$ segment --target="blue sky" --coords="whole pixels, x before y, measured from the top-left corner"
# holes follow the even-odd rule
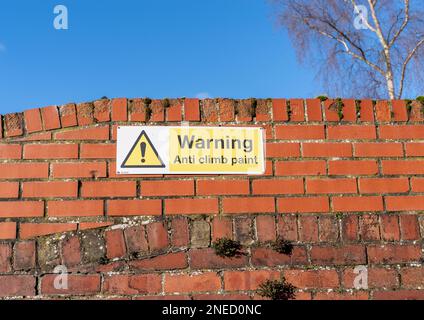
[[[314,72],[297,63],[294,52],[286,35],[276,24],[272,9],[267,0],[76,0],[69,1],[58,0],[3,1],[0,5],[0,113],[14,112],[42,106],[94,100],[103,96],[114,97],[191,97],[204,94],[214,97],[311,97],[322,93],[314,82]],[[53,8],[59,4],[66,5],[69,11],[69,30],[54,30],[53,25],[54,15]]]

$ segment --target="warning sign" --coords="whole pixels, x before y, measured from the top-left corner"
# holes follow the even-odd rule
[[[156,126],[148,127],[126,126],[118,128],[117,159],[117,174],[257,174],[265,173],[264,140],[263,128],[219,127],[174,127]]]
[[[131,149],[124,161],[121,168],[164,168],[165,166],[158,153],[151,141],[144,130],[143,130]]]

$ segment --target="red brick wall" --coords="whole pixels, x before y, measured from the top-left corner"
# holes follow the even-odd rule
[[[297,288],[296,299],[424,299],[423,243],[424,229],[424,109],[417,101],[408,106],[402,101],[353,101],[285,100],[173,99],[169,100],[113,99],[58,107],[54,106],[1,116],[0,125],[0,297],[42,297],[169,298],[195,299],[210,298],[258,299],[256,289],[264,280],[284,277]],[[115,129],[118,124],[178,125],[182,121],[189,121],[191,125],[258,125],[267,129],[267,174],[260,176],[116,176],[115,171]],[[244,255],[231,259],[217,257],[211,247],[214,240],[225,237],[240,241]],[[70,273],[68,291],[54,289],[54,267],[64,264]],[[356,290],[353,285],[356,274],[352,271],[359,265],[368,266],[368,290]],[[278,237],[291,241],[295,248],[290,256],[278,253],[269,246]]]

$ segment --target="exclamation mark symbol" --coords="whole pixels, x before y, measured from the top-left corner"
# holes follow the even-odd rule
[[[146,159],[145,161],[146,144],[145,142],[142,142],[140,145],[142,159],[141,160],[142,163],[145,163]]]

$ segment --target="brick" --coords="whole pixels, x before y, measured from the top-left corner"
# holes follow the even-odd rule
[[[357,193],[356,179],[312,179],[306,178],[306,194],[336,194],[341,193],[339,194]]]
[[[325,139],[325,130],[323,125],[275,125],[275,131],[276,139],[283,140],[318,140]]]
[[[165,105],[163,100],[155,99],[154,99],[149,106],[151,111],[150,119],[149,120],[153,122],[161,122],[165,121]]]
[[[300,197],[294,197],[292,198],[281,198],[277,199],[278,212],[285,213],[306,213],[321,212],[326,213],[330,211],[328,197],[308,197],[304,198]]]
[[[339,122],[343,120],[343,116],[342,118],[340,114],[339,116],[338,107],[339,109],[338,102],[335,100],[331,99],[324,101],[324,109],[325,117],[327,122]],[[342,109],[342,113],[344,116],[343,111]]]
[[[302,150],[303,157],[351,157],[353,153],[352,152],[352,145],[348,143],[303,143],[303,152]]]
[[[387,122],[391,120],[391,110],[390,106],[387,101],[377,101],[376,106],[375,104],[376,121],[381,122]]]
[[[46,182],[24,182],[22,185],[22,198],[43,198],[76,197],[78,192],[78,182],[74,181],[63,182],[61,181],[50,181]]]
[[[386,196],[385,199],[386,205],[386,209],[389,211],[405,211],[424,210],[424,196]]]
[[[3,273],[7,273],[11,271],[12,269],[12,263],[11,265],[12,259],[12,248],[11,244],[5,243],[0,243],[0,272]],[[0,294],[1,296],[1,292],[0,290]]]
[[[287,107],[286,100],[284,99],[273,99],[272,102],[273,121],[287,121],[288,119]]]
[[[218,199],[165,199],[165,213],[173,215],[174,214],[214,214],[218,213]]]
[[[256,224],[258,240],[261,242],[274,241],[276,240],[276,230],[275,217],[273,216],[257,216],[256,219]]]
[[[406,143],[406,156],[409,157],[420,157],[424,156],[424,143]]]
[[[101,280],[100,275],[68,275],[68,289],[55,289],[54,282],[58,275],[44,275],[41,279],[41,294],[46,295],[88,295],[93,294],[100,293],[100,284]]]
[[[95,122],[108,122],[111,120],[110,113],[110,100],[108,99],[102,99],[94,102],[93,103],[94,108],[93,113],[93,115]]]
[[[412,174],[410,175],[417,174],[424,174],[424,161],[420,161],[418,160],[414,161],[394,160],[382,160],[382,168],[383,174],[388,175],[397,175]]]
[[[354,300],[369,300],[369,293],[360,291],[358,292],[337,292],[331,291],[333,292],[317,292],[314,297],[314,300],[323,300],[327,301],[329,300],[336,301],[341,300],[345,301]]]
[[[116,144],[81,144],[80,157],[82,159],[115,159],[116,157]]]
[[[149,271],[171,270],[184,269],[188,267],[187,257],[184,252],[180,252],[176,253],[168,253],[168,254],[150,258],[146,258],[141,260],[133,261],[130,262],[130,268],[134,270]]]
[[[318,99],[307,99],[306,102],[307,109],[307,113],[308,121],[322,121],[322,108],[321,101]]]
[[[261,284],[267,280],[279,280],[280,276],[280,272],[276,271],[262,270],[254,270],[250,271],[228,271],[224,272],[224,289],[227,291],[244,291],[257,290]]]
[[[322,175],[326,175],[326,162],[323,160],[319,160],[315,161],[276,161],[276,176],[303,176]]]
[[[401,275],[402,283],[403,287],[408,288],[421,289],[424,285],[424,272],[423,268],[412,267],[410,268],[402,268],[401,271]]]
[[[15,159],[21,159],[22,155],[22,149],[21,145],[15,144],[0,144],[0,159],[4,159],[8,160]]]
[[[361,245],[345,245],[340,247],[326,246],[319,247],[314,245],[310,251],[311,263],[317,265],[357,265],[366,264],[366,254],[365,247]]]
[[[368,287],[373,289],[378,288],[396,288],[399,284],[396,270],[387,269],[381,268],[369,267],[367,268],[368,276]],[[355,284],[355,279],[359,274],[354,272],[354,269],[349,268],[345,269],[342,275],[343,280],[343,284],[345,288],[354,288]]]
[[[288,215],[284,214],[285,215],[279,215],[277,219],[277,233],[280,238],[291,241],[297,241],[298,239],[297,224],[297,220],[296,216],[292,215]]]
[[[16,222],[0,222],[0,240],[12,240],[16,238],[16,226],[17,226]],[[1,253],[0,255],[1,257]],[[1,270],[1,266],[0,268]]]
[[[27,179],[48,178],[48,163],[0,163],[0,179]]]
[[[99,200],[75,200],[73,201],[48,201],[48,216],[53,217],[80,217],[99,216],[103,216],[103,201]]]
[[[342,220],[342,226],[341,224],[342,232],[342,239],[345,241],[355,241],[358,239],[359,225],[358,218],[355,214],[353,215],[344,216]]]
[[[253,108],[252,99],[242,99],[237,101],[236,108],[236,121],[241,122],[251,122],[253,118]]]
[[[87,103],[81,103],[76,106],[78,124],[79,126],[83,126],[90,125],[94,123],[94,107],[93,103],[89,102]]]
[[[360,178],[359,181],[359,187],[360,193],[369,194],[394,193],[404,193],[409,191],[409,182],[407,178],[384,178],[378,179]]]
[[[58,110],[56,106],[51,106],[47,107],[41,108],[41,113],[44,125],[44,129],[47,130],[51,130],[61,128],[61,127]]]
[[[78,159],[78,144],[28,144],[24,146],[24,159]]]
[[[374,264],[385,264],[408,263],[419,262],[422,256],[421,247],[418,245],[396,245],[386,244],[384,245],[372,245],[368,246],[368,255],[369,263]]]
[[[400,140],[401,139],[421,139],[424,135],[424,125],[381,125],[380,128],[380,139]]]
[[[363,196],[359,197],[332,197],[333,208],[335,212],[352,212],[375,211],[383,211],[383,200],[381,196]]]
[[[379,143],[368,142],[370,143],[354,143],[354,156],[357,157],[403,157],[403,147],[401,143],[383,143],[377,142]]]
[[[14,199],[18,198],[19,194],[19,183],[17,182],[0,182],[0,199],[5,199],[9,198],[10,199]]]
[[[290,117],[290,121],[297,122],[302,122],[306,119],[305,118],[304,101],[301,99],[291,99],[290,102],[290,109],[291,113]]]
[[[5,218],[16,218],[37,217],[43,217],[44,213],[44,202],[38,201],[7,201],[2,203],[0,207],[0,217]]]
[[[147,109],[145,105],[144,99],[138,99],[129,100],[129,107],[128,105],[129,113],[129,121],[136,122],[145,122],[146,120],[146,114]]]
[[[105,277],[103,291],[110,294],[128,295],[132,295],[154,293],[159,293],[161,290],[161,276],[154,274],[142,274],[138,275],[110,275]]]
[[[403,100],[393,100],[392,103],[393,120],[396,121],[408,121],[408,115],[406,106],[406,102]]]
[[[40,109],[36,108],[38,109],[33,109],[25,111],[24,113],[24,117],[26,129],[28,133],[32,133],[42,131],[43,129],[41,118]]]
[[[77,141],[84,140],[109,140],[109,126],[102,126],[100,127],[87,128],[79,129],[75,129],[67,131],[58,132],[54,134],[54,140],[73,140]]]
[[[360,104],[360,120],[363,122],[374,122],[374,110],[373,101],[371,100],[362,100]]]
[[[278,180],[262,180],[253,180],[252,186],[253,194],[263,195],[274,194],[303,194],[304,192],[303,179]]]
[[[81,196],[84,197],[92,198],[107,197],[111,198],[120,197],[132,197],[136,196],[136,181],[83,181],[81,189]]]
[[[256,121],[263,121],[265,122],[272,121],[271,112],[270,112],[272,108],[271,105],[271,101],[268,99],[259,99],[257,100],[256,113]]]
[[[222,122],[227,122],[234,121],[235,117],[235,101],[230,99],[218,99],[219,113],[219,121]]]
[[[410,119],[408,119],[412,122],[419,122],[424,121],[424,113],[423,108],[421,103],[417,101],[413,101],[412,104],[412,109],[410,115]]]
[[[339,278],[337,272],[334,270],[285,270],[283,273],[287,281],[292,284],[296,287],[301,288],[305,290],[310,288],[333,289],[339,287]]]
[[[52,133],[50,132],[41,132],[39,133],[35,133],[19,138],[16,139],[16,141],[28,142],[39,141],[47,141],[52,139]]]
[[[5,137],[14,137],[23,135],[23,121],[24,121],[22,113],[14,113],[10,114],[6,114],[4,117],[5,128]]]
[[[253,219],[251,218],[245,218],[244,217],[240,218],[234,219],[234,226],[235,240],[240,242],[243,245],[250,245],[255,241],[256,241],[254,229],[253,231]]]
[[[373,299],[376,300],[424,300],[424,291],[422,290],[398,290],[394,291],[375,291],[373,295]]]
[[[35,286],[36,280],[34,276],[28,275],[0,275],[0,282],[2,285],[0,288],[0,297],[12,297],[17,296],[30,297],[35,296]]]
[[[146,228],[148,241],[150,250],[152,251],[156,251],[164,249],[169,245],[168,237],[168,233],[166,228],[163,223],[159,222],[155,222],[147,225]]]
[[[376,139],[376,127],[369,125],[340,125],[336,126],[330,126],[327,128],[328,132],[327,138],[333,140],[365,140]]]
[[[106,162],[62,162],[60,163],[52,163],[51,166],[52,177],[55,178],[99,178],[106,177]]]
[[[131,255],[135,253],[140,253],[147,252],[148,250],[148,245],[145,230],[145,226],[136,226],[124,229],[124,233],[127,245],[127,249],[129,254]]]
[[[416,240],[420,239],[419,225],[418,220],[416,215],[400,215],[400,224],[401,236],[402,240]]]
[[[78,236],[73,236],[69,238],[62,242],[62,255],[63,259],[62,260],[64,265],[71,267],[75,266],[81,263],[81,251],[80,253],[81,247],[80,242]]]
[[[362,175],[373,175],[378,174],[379,169],[378,168],[377,161],[371,160],[363,160],[359,161],[349,160],[338,160],[336,161],[329,161],[329,175],[343,175],[347,176]]]
[[[201,180],[197,180],[196,190],[196,194],[201,196],[224,195],[245,195],[249,194],[249,180],[217,180],[203,179]]]
[[[275,213],[275,207],[274,198],[270,197],[264,197],[262,198],[256,197],[254,198],[224,198],[222,203],[223,207],[223,212],[226,213],[236,214],[241,213]]]
[[[212,248],[204,248],[200,249],[192,249],[189,251],[190,263],[190,269],[222,269],[239,268],[247,266],[248,262],[248,257],[244,255],[239,255],[230,259],[223,257],[217,256]]]
[[[112,113],[111,115],[112,121],[127,121],[127,99],[123,98],[116,98],[118,99],[113,99],[111,104],[112,106]]]
[[[380,232],[379,217],[376,215],[364,215],[360,217],[360,232],[361,240],[369,241],[376,240],[380,240]]]
[[[172,293],[176,292],[185,293],[206,292],[217,291],[221,289],[221,282],[219,277],[216,273],[212,272],[206,272],[199,274],[165,274],[165,278],[164,289],[165,293]]]
[[[113,222],[80,222],[79,225],[79,230],[85,230],[102,228],[110,226],[114,224]]]
[[[180,100],[176,99],[171,99],[170,102],[170,104],[168,108],[166,108],[166,120],[172,122],[177,122],[182,121],[182,104]]]
[[[199,99],[185,99],[184,102],[185,116],[185,120],[188,121],[200,121]]]
[[[194,180],[163,180],[161,181],[141,181],[141,195],[144,196],[187,196],[194,195]]]
[[[60,120],[63,128],[77,126],[76,108],[75,104],[68,104],[60,107],[59,106]]]
[[[114,230],[109,230],[105,232],[106,248],[106,254],[108,259],[122,258],[126,253],[126,249],[123,231],[120,229],[116,229]]]
[[[305,247],[295,246],[291,254],[287,255],[279,253],[272,249],[268,248],[253,248],[251,255],[251,262],[253,266],[261,267],[265,266],[268,267],[272,267],[288,265],[294,265],[307,264],[308,260],[306,251]]]
[[[73,231],[77,229],[77,223],[20,223],[19,236],[22,239],[28,239],[41,236],[64,232]]]
[[[229,239],[233,239],[233,231],[232,220],[228,218],[220,217],[215,217],[212,222],[212,240],[215,241],[218,239],[226,238]]]
[[[196,220],[192,222],[191,227],[191,236],[190,240],[192,248],[193,247],[208,247],[210,243],[210,238],[211,230],[210,225],[207,221],[201,220]]]
[[[15,244],[14,249],[13,262],[13,266],[14,270],[29,270],[35,268],[36,255],[35,241],[20,241]]]
[[[380,217],[381,227],[381,236],[383,240],[388,241],[399,241],[400,239],[400,235],[399,220],[398,216],[390,215],[384,215]]]
[[[318,242],[319,238],[319,233],[318,220],[316,216],[300,216],[299,219],[299,240],[303,242]]]
[[[320,217],[319,218],[319,237],[320,241],[325,242],[335,242],[337,241],[339,237],[338,222],[337,218],[329,216],[322,216]]]
[[[269,158],[287,158],[300,157],[300,143],[267,143],[266,146],[266,157]]]
[[[188,222],[186,218],[175,218],[177,219],[172,219],[171,224],[171,238],[172,246],[175,247],[183,247],[188,246],[190,241],[189,236],[189,229]]]
[[[134,216],[141,215],[139,216],[146,215],[162,215],[162,207],[161,200],[108,200],[108,210],[107,214],[110,216]]]

